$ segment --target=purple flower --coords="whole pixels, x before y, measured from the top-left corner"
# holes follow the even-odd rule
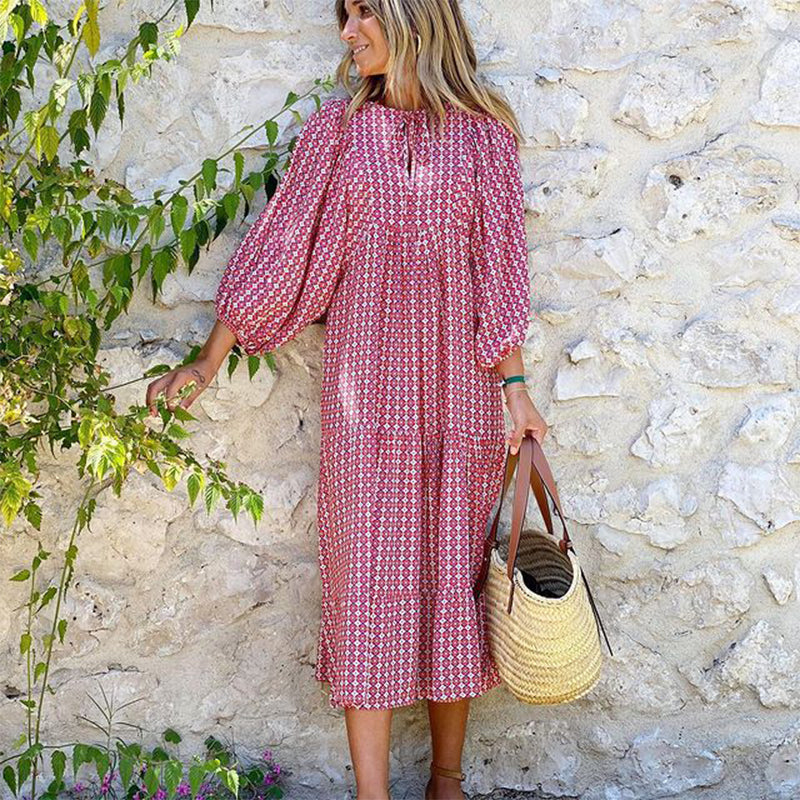
[[[188,796],[191,794],[191,790],[190,786],[188,782],[182,781],[176,789],[176,794],[181,797]]]
[[[110,786],[110,784],[114,777],[116,777],[116,771],[111,772],[103,776],[101,787],[101,793],[104,794],[108,793]]]
[[[165,800],[167,793],[163,788],[159,787],[154,796],[154,800]]]
[[[266,749],[263,754],[262,758],[265,760],[270,760],[272,757],[272,752],[270,749]]]

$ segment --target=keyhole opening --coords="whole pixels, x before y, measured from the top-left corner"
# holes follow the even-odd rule
[[[412,162],[413,154],[410,137],[408,133],[408,127],[405,121],[403,121],[402,126],[406,136],[406,153],[407,157],[406,166],[406,171],[409,178],[412,176]]]

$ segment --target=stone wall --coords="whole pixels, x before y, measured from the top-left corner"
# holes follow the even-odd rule
[[[800,355],[800,1],[792,0],[538,0],[526,3],[463,2],[486,78],[499,85],[517,111],[529,141],[523,151],[535,309],[524,356],[535,402],[551,427],[546,446],[580,555],[616,649],[597,688],[584,700],[554,709],[523,706],[501,688],[473,703],[464,764],[472,794],[504,787],[530,792],[518,796],[626,800],[673,797],[724,800],[791,800],[800,796],[800,432],[798,366]],[[81,535],[78,567],[66,610],[73,622],[56,659],[46,732],[50,742],[94,737],[76,715],[93,712],[86,693],[116,692],[117,702],[144,697],[122,715],[153,736],[171,724],[184,734],[184,753],[192,753],[208,733],[233,737],[245,756],[270,745],[289,774],[290,798],[346,797],[353,783],[342,715],[332,712],[313,677],[319,598],[315,517],[322,327],[314,324],[276,353],[278,371],[219,380],[196,404],[195,452],[227,460],[231,473],[264,492],[265,518],[257,531],[247,520],[189,509],[184,489],[165,494],[151,475],[135,475],[120,499],[104,497],[92,532]],[[92,152],[98,166],[142,195],[194,173],[203,157],[219,152],[242,125],[256,122],[315,77],[333,70],[341,50],[330,2],[205,3],[176,63],[157,67],[155,80],[130,88],[125,129],[110,127]],[[245,225],[228,231],[192,274],[171,278],[155,311],[143,291],[104,347],[117,382],[135,378],[153,363],[176,360],[189,343],[204,338],[213,321],[212,298],[221,269],[243,232]],[[0,582],[1,749],[20,731],[18,702],[7,698],[24,686],[24,666],[18,655],[21,591]],[[395,713],[392,760],[395,797],[419,797],[429,761],[423,703]],[[63,457],[43,477],[48,511],[42,537],[48,550],[63,546],[77,491],[73,461]],[[105,56],[111,55],[153,4],[137,1],[105,9]],[[36,539],[20,528],[0,540],[0,559],[6,574],[29,563]],[[144,383],[119,391],[120,407],[143,397]]]

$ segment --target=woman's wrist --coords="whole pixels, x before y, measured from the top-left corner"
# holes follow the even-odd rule
[[[511,395],[517,392],[523,392],[527,393],[527,387],[525,381],[525,375],[521,373],[517,373],[503,376],[502,386],[506,400]]]

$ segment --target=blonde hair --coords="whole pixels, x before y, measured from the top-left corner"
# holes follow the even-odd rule
[[[350,73],[353,60],[351,51],[344,56],[336,71],[336,79],[352,97],[344,118],[344,125],[365,101],[381,101],[385,93],[402,96],[409,90],[409,76],[416,76],[424,107],[442,123],[445,115],[445,101],[469,113],[489,115],[506,124],[511,129],[518,146],[523,140],[523,134],[512,108],[499,93],[479,81],[476,73],[477,60],[471,35],[462,15],[458,0],[360,0],[360,4],[366,5],[379,21],[389,49],[389,58],[385,74],[365,76],[354,88]],[[340,31],[348,21],[344,0],[335,0],[335,12]]]

